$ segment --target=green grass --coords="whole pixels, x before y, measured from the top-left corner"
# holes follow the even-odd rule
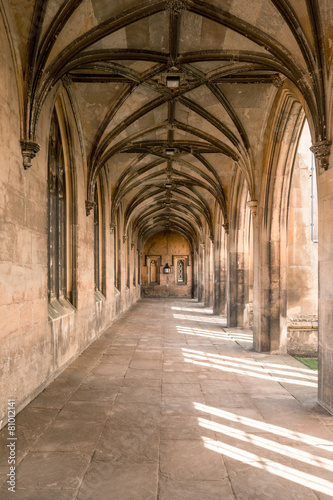
[[[318,371],[318,359],[316,358],[306,358],[296,357],[296,359],[305,365],[313,370]]]

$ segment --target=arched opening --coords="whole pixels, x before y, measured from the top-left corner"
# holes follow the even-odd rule
[[[146,242],[143,248],[143,253],[141,263],[141,292],[143,297],[177,297],[190,298],[193,296],[192,275],[192,256],[191,246],[188,240],[182,235],[173,231],[163,231],[153,235]],[[171,271],[167,274],[164,269],[167,263]]]
[[[318,351],[318,209],[315,165],[313,155],[310,150],[311,142],[310,130],[306,121],[305,123],[299,141],[294,163],[290,188],[288,217],[287,274],[287,351],[291,354],[316,356]]]

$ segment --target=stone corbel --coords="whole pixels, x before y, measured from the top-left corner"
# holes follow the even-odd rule
[[[123,236],[123,243],[125,244],[128,238],[128,236],[124,235]]]
[[[36,143],[32,141],[27,141],[21,140],[20,142],[23,159],[23,165],[25,170],[31,167],[32,166],[31,162],[32,160],[40,150],[40,146]]]
[[[224,229],[227,235],[228,233],[229,235],[229,224],[228,222],[224,222],[226,223],[222,224],[222,226]]]
[[[62,79],[63,86],[67,89],[70,87],[73,81],[71,76],[68,74],[67,74],[63,76]]]
[[[110,223],[110,234],[114,234],[116,226],[116,224]]]
[[[96,203],[86,200],[85,204],[86,210],[86,216],[89,216],[92,209],[94,208],[95,204]]]
[[[209,237],[212,243],[213,245],[214,243],[214,235],[210,235]]]
[[[131,250],[133,250],[135,245],[133,244],[135,243],[131,243]]]
[[[252,200],[247,202],[247,205],[249,208],[253,217],[255,217],[257,215],[258,201],[256,200]]]
[[[325,170],[327,170],[329,165],[329,159],[332,142],[327,140],[312,144],[314,145],[310,147],[311,152],[313,152],[315,157],[318,162],[318,165]]]

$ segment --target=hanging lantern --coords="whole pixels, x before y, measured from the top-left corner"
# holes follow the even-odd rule
[[[163,273],[165,274],[169,274],[171,273],[171,269],[169,265],[168,264],[167,262],[163,269]]]

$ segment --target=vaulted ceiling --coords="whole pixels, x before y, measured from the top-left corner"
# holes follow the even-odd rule
[[[25,77],[23,140],[34,142],[37,119],[49,91],[61,80],[68,92],[76,114],[88,168],[87,200],[92,202],[95,182],[102,168],[107,172],[112,190],[112,224],[120,202],[124,208],[125,224],[133,226],[143,238],[168,227],[172,227],[193,240],[206,224],[212,236],[214,206],[218,205],[227,223],[232,180],[236,169],[240,169],[247,182],[250,198],[256,198],[255,176],[262,155],[266,127],[278,93],[284,85],[293,85],[312,114],[318,141],[325,139],[325,110],[323,74],[323,49],[320,44],[322,30],[317,0],[65,0],[41,0],[34,2],[22,0],[9,0],[15,17]]]

